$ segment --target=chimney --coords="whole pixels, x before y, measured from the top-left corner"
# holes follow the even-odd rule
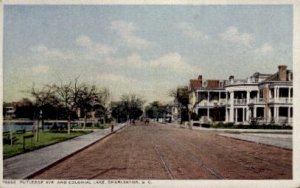
[[[278,68],[278,75],[279,81],[287,81],[287,66],[285,65],[279,65]]]
[[[202,75],[199,75],[198,78],[199,82],[200,81],[202,87]]]
[[[229,77],[229,83],[231,83],[232,84],[234,80],[234,76],[232,75],[230,76]]]

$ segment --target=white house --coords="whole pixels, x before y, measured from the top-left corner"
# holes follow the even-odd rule
[[[274,74],[262,74],[257,72],[248,78],[244,79],[235,79],[234,76],[230,76],[228,80],[207,80],[203,81],[201,76],[196,80],[190,80],[190,88],[192,101],[192,105],[195,105],[195,111],[200,119],[200,122],[208,122],[215,121],[248,124],[253,121],[260,123],[273,124],[285,124],[292,125],[293,109],[292,101],[293,97],[293,84],[292,86],[293,75],[292,71],[287,69],[286,65],[280,65],[277,72]]]

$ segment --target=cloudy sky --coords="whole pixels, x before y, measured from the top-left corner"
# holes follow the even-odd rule
[[[80,75],[80,81],[98,85],[98,87],[109,87],[115,101],[124,93],[135,93],[143,97],[149,102],[154,100],[169,101],[168,91],[177,86],[187,84],[189,79],[195,78],[201,73],[205,79],[227,79],[231,74],[238,78],[246,78],[255,72],[270,73],[276,72],[278,64],[285,64],[292,70],[292,15],[292,6],[285,5],[275,6],[265,5],[255,6],[237,5],[191,6],[131,5],[116,6],[102,5],[92,6],[72,5],[58,6],[50,5],[37,6],[4,5],[4,54],[3,69],[4,101],[11,101],[18,100],[27,96],[23,91],[32,87],[33,83],[38,87],[45,83],[54,83],[60,80],[69,81]]]

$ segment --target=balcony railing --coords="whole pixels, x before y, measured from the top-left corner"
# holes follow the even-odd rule
[[[284,125],[289,124],[289,125],[293,124],[293,117],[287,118],[289,117],[281,116],[276,118],[275,117],[275,122],[273,123],[282,124],[280,125],[286,124]]]
[[[250,98],[249,103],[260,104],[264,104],[265,102],[264,98],[253,98],[255,99],[251,99]]]
[[[246,101],[247,103],[246,99],[234,99],[234,105],[246,105]]]
[[[199,104],[197,105],[204,106],[220,106],[225,105],[229,102],[225,99],[218,99],[216,100],[211,100],[207,101],[209,100],[204,100],[198,101]]]
[[[271,103],[291,103],[294,101],[292,100],[294,99],[285,97],[281,97],[279,98],[270,98],[269,101]]]

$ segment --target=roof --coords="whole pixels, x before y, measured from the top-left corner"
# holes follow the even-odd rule
[[[279,76],[279,72],[276,72],[276,73],[272,75],[263,81],[263,82],[274,81],[283,81],[281,80],[280,80]],[[291,70],[287,70],[287,74],[286,72],[287,76],[290,72],[291,73],[293,72]],[[288,76],[286,81],[290,81],[288,79]]]
[[[190,80],[190,89],[192,90],[196,90],[201,88],[202,86],[202,81],[197,79],[195,80]]]
[[[274,74],[269,77],[265,80],[263,81],[279,81],[279,79],[278,72]]]
[[[215,89],[220,88],[220,80],[207,80],[207,84],[206,88],[209,89]]]

